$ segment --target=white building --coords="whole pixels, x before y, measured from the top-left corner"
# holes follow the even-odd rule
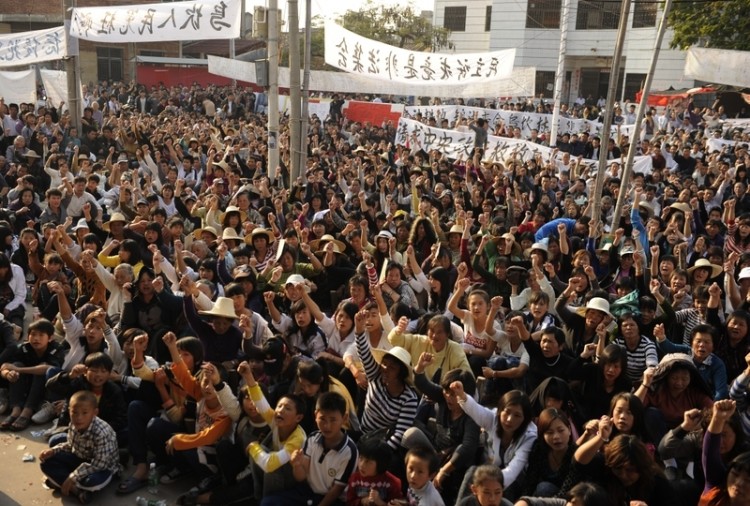
[[[559,55],[562,0],[435,0],[433,20],[435,25],[449,27],[456,52],[480,52],[513,48],[517,49],[515,67],[536,67],[536,94],[551,98]],[[573,102],[578,96],[598,98],[606,95],[621,6],[620,2],[609,0],[571,0],[570,14],[567,21],[568,32],[565,65],[566,76],[563,91],[563,102]],[[649,66],[661,11],[657,10],[657,3],[634,1],[631,6],[622,60],[618,98],[632,100],[641,88]],[[668,49],[672,34],[669,29],[665,36],[652,86],[652,90],[693,87],[695,82],[682,76],[686,52]]]

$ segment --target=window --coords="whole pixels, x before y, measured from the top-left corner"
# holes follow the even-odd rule
[[[641,91],[645,82],[647,74],[628,73],[625,78],[624,91],[624,97],[626,101],[635,101],[636,95],[639,91]]]
[[[98,80],[122,81],[123,77],[123,50],[119,48],[109,47],[97,47],[97,66]]]
[[[558,29],[560,25],[561,0],[529,0],[527,8],[526,24],[526,28],[539,29]]]
[[[580,0],[578,4],[578,9],[576,19],[576,29],[581,30],[618,29],[621,6],[621,2],[608,0]]]
[[[556,73],[555,71],[536,71],[535,88],[535,96],[538,97],[542,95],[545,97],[553,97]]]
[[[445,7],[444,16],[444,28],[454,32],[461,32],[465,31],[466,23],[466,12],[467,8],[464,6],[455,6],[453,7]]]
[[[632,28],[656,27],[657,7],[657,2],[651,2],[635,1],[634,3],[633,20]]]
[[[491,29],[491,23],[492,7],[493,6],[490,5],[486,6],[485,21],[485,32],[489,32]]]

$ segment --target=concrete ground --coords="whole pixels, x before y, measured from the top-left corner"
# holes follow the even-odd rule
[[[40,436],[36,437],[32,434],[47,428],[52,424],[41,426],[33,426],[21,433],[0,432],[0,465],[2,469],[0,473],[0,506],[68,505],[78,504],[77,499],[63,498],[60,493],[46,489],[43,485],[43,476],[39,467],[38,455],[47,445],[45,440]],[[113,506],[135,506],[137,495],[149,499],[165,499],[168,505],[174,505],[178,496],[195,484],[187,477],[171,485],[159,485],[159,496],[152,496],[145,488],[126,496],[119,496],[114,493],[120,480],[116,477],[105,490],[95,494],[91,504]],[[24,453],[34,455],[34,462],[23,462]],[[134,468],[130,464],[121,476],[128,477]]]

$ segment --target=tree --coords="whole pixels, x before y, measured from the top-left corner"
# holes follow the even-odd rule
[[[674,36],[671,43],[672,48],[686,49],[692,45],[696,45],[719,49],[750,50],[750,15],[750,0],[717,0],[715,1],[698,1],[692,2],[674,1],[669,17],[669,24],[674,30]]]
[[[417,51],[437,51],[444,48],[452,49],[453,45],[449,39],[449,31],[442,27],[433,26],[430,20],[418,15],[412,5],[400,6],[393,6],[375,5],[372,0],[368,1],[359,11],[349,10],[339,19],[339,23],[345,28],[363,37],[401,48]]]

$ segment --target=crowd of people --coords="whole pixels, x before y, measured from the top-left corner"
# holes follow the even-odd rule
[[[690,102],[650,113],[641,139],[614,136],[615,162],[607,168],[602,196],[592,192],[596,172],[583,155],[599,148],[596,139],[561,135],[554,157],[482,162],[486,134],[518,136],[509,126],[463,117],[447,128],[477,131],[473,157],[458,161],[416,145],[394,145],[396,125],[351,123],[342,112],[343,98],[335,94],[328,116],[309,118],[306,166],[297,180],[290,179],[290,133],[284,117],[279,138],[281,166],[268,167],[265,94],[234,87],[150,87],[105,82],[85,89],[81,132],[72,126],[64,105],[0,104],[3,131],[0,164],[0,415],[0,431],[25,431],[32,423],[45,425],[49,446],[39,457],[47,485],[86,503],[114,479],[117,494],[134,494],[157,475],[164,485],[192,476],[178,504],[463,505],[745,505],[750,497],[750,410],[750,215],[748,131],[726,127],[720,102],[702,110]],[[635,173],[620,196],[623,159],[631,148],[652,158],[650,173]],[[596,117],[596,105],[570,104],[573,117]],[[626,212],[613,224],[614,203],[622,196]],[[489,104],[523,111],[533,102]],[[735,140],[719,152],[709,139]]]

